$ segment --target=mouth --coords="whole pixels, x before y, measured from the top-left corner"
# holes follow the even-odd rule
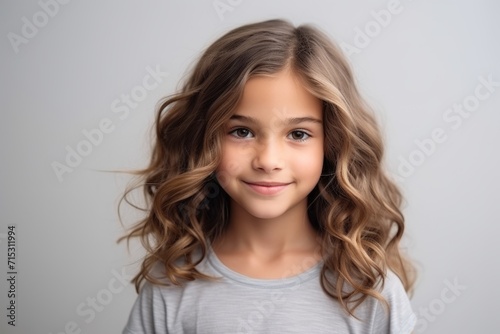
[[[243,181],[244,185],[245,184],[251,189],[255,192],[261,195],[273,195],[277,194],[286,188],[290,183],[276,182],[249,182]]]

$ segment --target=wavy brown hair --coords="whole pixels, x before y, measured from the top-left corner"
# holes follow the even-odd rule
[[[157,110],[153,151],[148,168],[131,172],[137,176],[137,187],[129,187],[120,201],[126,199],[129,192],[138,187],[142,187],[146,199],[145,218],[136,223],[119,241],[139,238],[146,251],[139,273],[132,279],[138,292],[144,279],[157,284],[165,284],[151,274],[152,267],[159,262],[164,268],[168,281],[180,286],[184,281],[211,278],[195,268],[207,255],[209,242],[222,234],[228,223],[229,206],[228,196],[218,184],[214,174],[220,161],[221,147],[225,126],[241,97],[246,81],[254,75],[272,75],[289,66],[306,84],[306,89],[323,102],[323,112],[325,143],[323,174],[314,190],[308,195],[308,213],[310,220],[320,235],[324,264],[321,273],[321,285],[326,293],[337,300],[352,316],[355,308],[369,296],[385,301],[377,288],[383,282],[388,268],[400,278],[407,292],[411,292],[414,281],[414,267],[403,255],[399,246],[404,230],[404,218],[401,211],[402,195],[395,183],[389,179],[383,167],[383,141],[375,118],[357,90],[351,69],[339,48],[324,32],[309,24],[294,27],[289,21],[276,19],[248,24],[231,30],[211,44],[201,56],[178,92],[161,100]],[[201,257],[195,258],[195,250],[201,250]]]

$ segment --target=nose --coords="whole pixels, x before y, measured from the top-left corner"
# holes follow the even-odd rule
[[[283,156],[284,154],[282,145],[276,140],[268,139],[258,144],[255,148],[255,152],[252,163],[253,168],[264,172],[269,173],[283,169]]]

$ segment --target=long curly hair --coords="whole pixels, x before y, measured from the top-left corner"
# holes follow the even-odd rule
[[[308,197],[308,217],[321,236],[320,242],[324,263],[321,273],[321,285],[326,294],[337,300],[350,315],[370,295],[387,304],[377,288],[378,284],[383,282],[388,268],[397,275],[410,295],[415,281],[415,268],[400,250],[400,241],[404,232],[404,217],[401,211],[402,194],[383,169],[383,139],[371,110],[360,96],[350,67],[338,46],[321,30],[308,24],[296,27],[286,20],[275,19],[240,26],[228,32],[211,44],[202,54],[177,93],[164,98],[157,104],[154,143],[151,159],[147,168],[132,172],[136,177],[136,186],[128,188],[120,201],[127,200],[128,193],[138,187],[142,188],[146,201],[145,216],[117,241],[139,238],[146,251],[140,270],[133,279],[137,293],[143,280],[158,284],[165,284],[151,274],[152,267],[160,262],[170,283],[177,285],[196,279],[211,279],[211,277],[197,270],[196,266],[206,257],[210,240],[214,240],[223,233],[228,223],[229,211],[229,197],[217,183],[215,175],[220,159],[225,126],[241,97],[246,81],[254,75],[273,75],[288,66],[305,81],[307,90],[322,101],[325,139],[323,175]],[[194,257],[196,250],[201,250],[201,257]]]

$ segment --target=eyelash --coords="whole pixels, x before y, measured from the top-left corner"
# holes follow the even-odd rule
[[[311,136],[310,134],[303,130],[294,130],[290,132],[289,136],[293,134],[294,133],[299,133],[306,136],[306,138],[296,139],[292,139],[293,141],[298,142],[303,142],[309,139]],[[236,135],[236,132],[242,130],[248,131],[247,135],[252,133],[249,129],[241,127],[240,128],[236,128],[230,131],[229,134],[237,138],[244,139],[250,137],[243,136],[243,137]]]

